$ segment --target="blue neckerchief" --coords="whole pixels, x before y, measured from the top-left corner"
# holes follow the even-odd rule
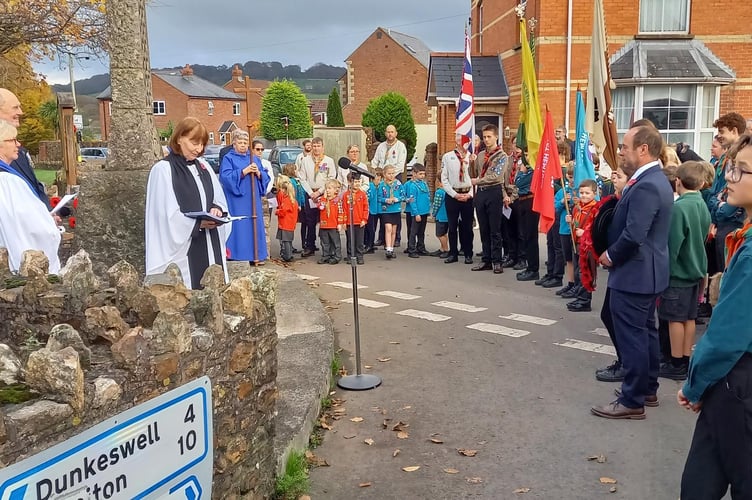
[[[8,164],[1,160],[0,161],[0,170],[7,172],[11,174],[15,175],[25,181],[25,182],[37,198],[44,202],[40,197],[37,191],[27,178],[20,173]]]

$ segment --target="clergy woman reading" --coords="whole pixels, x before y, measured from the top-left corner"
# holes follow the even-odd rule
[[[230,213],[234,216],[249,216],[234,222],[230,236],[227,242],[227,257],[231,260],[259,263],[265,261],[268,257],[263,216],[262,200],[270,182],[270,176],[262,166],[260,155],[251,155],[249,148],[249,133],[238,129],[232,133],[233,147],[223,158],[220,167],[220,179],[228,202]],[[254,141],[253,146],[263,149],[263,145],[258,141]]]
[[[231,223],[218,226],[212,221],[189,217],[185,214],[193,212],[207,212],[219,218],[227,213],[227,202],[219,181],[209,164],[200,158],[208,141],[208,133],[204,125],[196,118],[186,117],[178,123],[169,142],[170,153],[151,168],[147,185],[145,226],[146,274],[161,274],[170,263],[175,263],[180,269],[184,282],[188,288],[197,289],[201,288],[200,282],[206,269],[213,264],[221,265],[225,271],[225,281],[228,281],[225,251],[225,245],[230,229]]]
[[[17,129],[7,122],[0,119],[0,248],[6,248],[9,255],[10,270],[16,273],[19,269],[24,250],[40,250],[48,257],[50,273],[57,274],[60,270],[58,251],[61,235],[44,202],[40,199],[34,186],[19,172],[12,167],[11,163],[18,158],[20,144],[17,139]]]

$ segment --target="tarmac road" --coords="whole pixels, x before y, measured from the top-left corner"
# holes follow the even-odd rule
[[[354,392],[337,389],[332,398],[345,400],[337,407],[346,411],[338,421],[327,419],[331,427],[314,453],[330,465],[311,470],[312,499],[438,499],[489,498],[595,499],[610,498],[671,500],[678,498],[681,473],[694,427],[695,416],[677,406],[674,396],[681,383],[661,379],[659,408],[648,408],[646,421],[610,421],[590,415],[590,406],[610,402],[618,385],[595,381],[594,370],[611,362],[610,345],[598,317],[603,291],[596,292],[592,313],[570,313],[551,290],[517,282],[511,268],[501,275],[474,271],[461,262],[447,265],[437,258],[408,259],[400,247],[397,260],[386,261],[382,250],[366,257],[366,265],[358,267],[360,311],[363,372],[380,375],[384,384],[372,391]],[[352,304],[340,302],[352,297],[350,265],[317,265],[314,258],[296,260],[292,268],[314,285],[321,299],[329,305],[344,363],[350,373],[355,371]],[[392,426],[402,421],[409,437],[400,440]],[[457,450],[477,450],[475,456],[462,456]],[[615,484],[603,484],[601,478],[617,480]],[[408,473],[401,468],[420,466]],[[361,423],[349,420],[361,416]]]

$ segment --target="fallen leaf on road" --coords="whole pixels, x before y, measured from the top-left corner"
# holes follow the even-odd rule
[[[370,369],[373,367],[370,365],[364,365],[364,368],[366,369]]]
[[[513,491],[513,493],[518,494],[522,494],[526,493],[530,491],[530,488],[526,487],[522,487],[524,488],[518,488]]]
[[[369,487],[373,484],[370,482],[362,482],[364,483],[359,483],[359,487],[363,488],[368,487]]]
[[[377,358],[379,362],[387,362],[391,361],[391,358],[385,357],[384,358],[380,357],[381,358]]]
[[[319,423],[322,428],[328,430],[332,430],[332,428],[326,421],[324,417],[322,417]]]
[[[382,425],[385,430],[388,426],[388,422],[392,419],[388,418],[386,420],[385,418],[382,424]]]
[[[397,434],[397,438],[400,439],[406,439],[410,436],[409,435],[406,431],[399,431]]]
[[[457,474],[459,471],[456,469],[450,468],[446,468],[442,471],[448,474]]]
[[[393,452],[392,456],[395,457],[400,454],[401,450],[399,449],[395,449]]]
[[[339,375],[343,377],[348,375],[347,369],[345,367],[341,367],[339,371]]]
[[[309,450],[305,451],[305,457],[308,464],[316,467],[329,466],[326,460],[319,457]]]
[[[474,484],[478,484],[483,482],[482,478],[478,477],[467,477],[465,478],[468,483]]]
[[[370,438],[368,438],[364,440],[364,443],[370,446],[374,444],[374,440]]]
[[[391,344],[396,345],[401,343],[397,341],[396,341],[390,341],[389,344]]]
[[[364,419],[361,417],[354,417],[349,420],[356,423],[363,422]]]
[[[477,452],[477,450],[467,449],[458,449],[459,454],[460,454],[467,457],[472,457],[476,456]]]
[[[351,326],[350,323],[346,323],[343,325],[347,326]]]
[[[433,443],[438,444],[443,444],[444,442],[443,440],[436,438],[432,438],[429,440]]]
[[[311,500],[311,497],[308,495],[303,495],[299,497],[298,500]]]
[[[595,455],[587,457],[588,462],[589,461],[597,461],[597,463],[604,463],[607,461],[606,457],[602,454],[598,455]]]
[[[402,470],[406,472],[411,472],[416,471],[420,469],[420,466],[410,466],[406,467],[403,467]]]
[[[352,434],[350,435],[343,435],[343,438],[346,439],[351,439],[356,437],[356,434]]]
[[[610,493],[614,493],[617,492],[617,488],[616,486],[612,486],[609,490]]]
[[[401,410],[405,410],[410,409],[413,407],[409,405],[407,406],[405,406],[401,408]]]
[[[617,482],[617,480],[609,477],[600,477],[600,483],[605,484],[616,484]]]
[[[392,428],[393,431],[400,431],[405,430],[410,425],[401,421],[398,421]],[[386,419],[389,420],[391,419]]]

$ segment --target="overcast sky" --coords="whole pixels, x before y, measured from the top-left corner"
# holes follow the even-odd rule
[[[148,0],[148,28],[152,68],[181,66],[186,63],[212,65],[229,65],[250,60],[263,61],[278,61],[285,65],[296,64],[305,69],[319,62],[344,67],[344,59],[378,27],[389,28],[419,38],[433,51],[462,51],[464,31],[469,15],[470,0],[321,0],[314,2],[297,0]],[[68,67],[53,62],[35,66],[38,72],[45,74],[49,83],[68,83]],[[106,61],[82,60],[74,63],[75,79],[110,71]]]

